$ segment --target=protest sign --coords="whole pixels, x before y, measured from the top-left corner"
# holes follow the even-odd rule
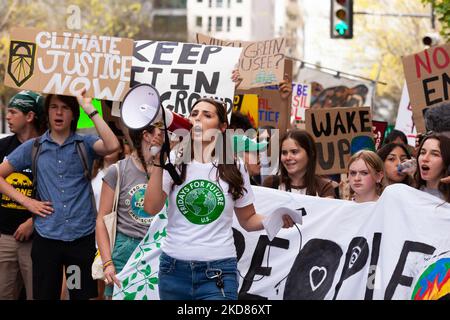
[[[417,128],[417,132],[426,133],[424,118],[424,114],[428,108],[432,107],[437,104],[442,102],[449,101],[450,77],[450,44],[447,44],[439,46],[434,46],[428,49],[418,53],[404,57],[403,62],[404,71],[413,112],[414,122]]]
[[[305,110],[310,108],[311,92],[311,87],[309,84],[301,83],[297,83],[293,82],[292,85],[293,91],[292,93],[291,120],[301,121],[305,121]]]
[[[395,125],[395,129],[403,132],[406,136],[408,140],[408,144],[415,147],[415,140],[417,133],[414,123],[412,108],[409,97],[406,82],[403,87],[402,94],[399,106]]]
[[[89,97],[108,100],[121,101],[127,92],[129,87],[133,48],[133,41],[129,39],[72,32],[55,32],[45,31],[33,28],[14,28],[11,32],[11,37],[8,59],[7,71],[5,75],[5,85],[19,89],[27,89],[40,92],[75,96],[81,90],[85,88]]]
[[[238,90],[238,94],[256,94],[258,97],[258,127],[268,127],[279,130],[280,138],[290,126],[291,104],[291,95],[283,97],[281,96],[278,86],[270,86],[263,88],[255,88],[248,90]],[[293,61],[290,59],[286,59],[284,63],[285,74],[287,83],[291,83]]]
[[[233,112],[240,112],[244,115],[248,117],[253,128],[258,128],[259,119],[258,106],[258,96],[255,94],[239,94],[234,96]]]
[[[313,137],[315,141],[317,152],[317,166],[316,173],[320,175],[336,174],[346,172],[347,164],[351,155],[355,151],[365,148],[373,144],[372,124],[370,108],[366,107],[357,107],[355,108],[340,108],[310,109],[306,110],[306,129]]]
[[[254,205],[257,212],[265,216],[279,207],[302,208],[306,214],[299,228],[281,229],[275,238],[270,242],[265,231],[247,232],[240,225],[237,219],[233,217],[233,232],[238,261],[239,299],[244,300],[332,300],[348,299],[357,300],[382,300],[435,299],[450,294],[450,266],[449,262],[450,238],[448,231],[450,227],[448,216],[450,205],[431,195],[403,184],[394,184],[387,187],[377,202],[356,203],[352,201],[327,199],[296,194],[267,188],[252,186],[255,197]],[[167,227],[167,214],[161,213],[154,218],[147,234],[132,254],[124,268],[117,276],[122,285],[120,289],[115,285],[113,299],[159,300],[158,286],[159,257],[164,240],[170,231]]]
[[[243,48],[239,61],[239,70],[240,74],[243,79],[242,83],[239,85],[239,89],[246,90],[246,89],[262,87],[277,84],[283,80],[284,74],[285,49],[286,45],[284,38],[278,38],[253,42],[220,40],[201,34],[197,34],[197,43],[209,45],[218,45]]]
[[[172,111],[185,116],[189,115],[192,106],[196,100],[205,96],[221,100],[226,103],[228,115],[231,114],[234,96],[234,84],[231,78],[234,67],[238,61],[241,50],[240,48],[213,46],[206,46],[198,44],[146,40],[135,42],[131,80],[131,86],[141,83],[151,84],[158,90],[162,105]]]
[[[384,121],[380,121],[372,120],[373,127],[373,131],[375,138],[375,150],[378,150],[383,144],[385,136],[386,128],[387,130],[388,123]]]

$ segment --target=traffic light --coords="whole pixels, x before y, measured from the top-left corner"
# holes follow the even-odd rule
[[[330,26],[330,37],[337,39],[349,39],[353,38],[353,0],[331,0]]]

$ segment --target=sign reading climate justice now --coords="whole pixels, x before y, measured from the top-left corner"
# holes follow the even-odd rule
[[[205,96],[221,99],[226,103],[229,116],[232,110],[235,85],[231,79],[233,70],[242,49],[216,46],[206,46],[198,44],[173,42],[151,41],[135,41],[131,82],[131,87],[141,82],[153,85],[159,92],[162,105],[175,112],[185,116],[189,115],[192,106],[196,100]]]
[[[87,91],[87,96],[106,100],[121,101],[129,88],[133,48],[133,41],[129,39],[71,32],[57,32],[45,31],[33,28],[13,28],[11,34],[7,71],[5,77],[5,85],[19,89],[27,89],[41,92],[74,96],[85,87]]]
[[[445,45],[432,47],[426,50],[403,58],[404,71],[408,89],[411,104],[413,112],[414,122],[417,128],[417,132],[423,133],[426,131],[424,119],[424,113],[427,109],[438,103],[450,100],[449,96],[450,84],[450,43]]]
[[[216,45],[234,47],[242,47],[243,49],[239,61],[239,71],[243,80],[239,86],[239,89],[244,90],[278,84],[284,79],[284,72],[285,50],[286,42],[284,38],[277,38],[254,42],[236,41],[229,41],[216,39],[202,34],[197,34],[197,43],[209,45]]]
[[[373,137],[370,107],[355,107],[357,108],[306,109],[306,129],[313,137],[316,145],[317,153],[317,174],[324,175],[342,173],[347,171],[347,164],[353,151],[363,149],[367,147],[373,146]]]

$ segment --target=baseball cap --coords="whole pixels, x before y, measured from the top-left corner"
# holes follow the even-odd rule
[[[32,111],[36,114],[36,118],[40,119],[42,117],[44,106],[44,100],[43,96],[30,90],[25,90],[18,93],[11,98],[8,104],[8,107],[17,109],[25,113]]]
[[[267,141],[257,142],[244,135],[236,135],[233,137],[234,143],[234,148],[235,152],[239,153],[240,152],[252,152],[261,151],[265,149],[266,149],[268,143]]]

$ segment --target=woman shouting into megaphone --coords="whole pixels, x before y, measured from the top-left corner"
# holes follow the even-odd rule
[[[144,210],[153,215],[161,211],[168,198],[168,213],[167,236],[162,246],[159,271],[159,296],[164,300],[236,300],[238,295],[237,262],[232,228],[233,212],[244,229],[248,231],[262,230],[264,216],[257,214],[253,205],[254,198],[247,170],[232,155],[231,143],[225,142],[225,131],[228,125],[225,106],[222,102],[207,98],[203,98],[196,101],[192,108],[189,118],[193,126],[190,132],[190,144],[185,145],[177,157],[184,159],[176,166],[182,181],[181,185],[176,185],[168,172],[160,167],[162,163],[156,163],[149,180],[144,202]],[[292,227],[294,223],[286,214],[283,218],[284,227]],[[175,164],[178,159],[171,153]]]

